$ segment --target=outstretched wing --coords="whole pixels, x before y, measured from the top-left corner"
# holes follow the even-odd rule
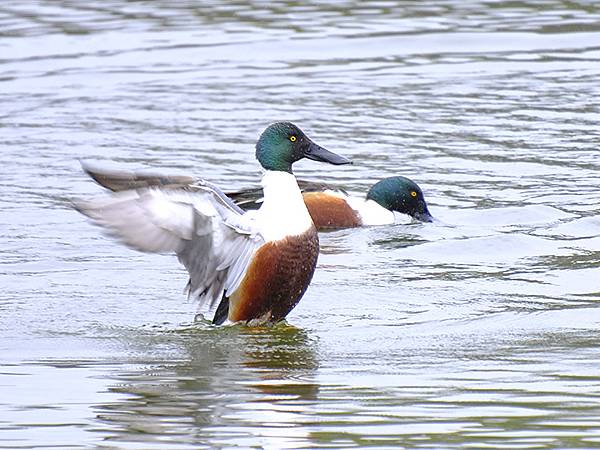
[[[244,210],[254,210],[260,208],[264,199],[262,188],[250,188],[232,192],[227,192],[225,195],[233,201],[239,207]],[[325,183],[302,180],[297,180],[300,189],[303,193],[312,192],[319,192],[328,190],[346,193],[341,187]]]
[[[143,188],[118,192],[108,197],[74,203],[77,209],[116,235],[128,246],[145,252],[174,252],[190,274],[189,294],[210,308],[222,298],[224,292],[229,295],[235,291],[241,282],[255,250],[264,243],[264,239],[256,229],[251,218],[242,214],[221,191],[208,183],[198,180],[195,184],[173,189]]]
[[[220,203],[224,203],[231,209],[243,215],[244,210],[240,208],[216,186],[205,180],[184,175],[164,175],[147,173],[143,173],[138,171],[118,170],[118,171],[99,168],[82,161],[81,164],[84,171],[101,186],[114,192],[120,192],[128,190],[134,190],[154,187],[164,189],[181,189],[188,190],[196,188],[205,188],[210,191]]]

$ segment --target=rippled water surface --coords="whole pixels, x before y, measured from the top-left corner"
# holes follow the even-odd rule
[[[1,2],[0,17],[0,448],[358,448],[600,448],[600,8],[596,1],[538,1],[318,2],[239,2],[96,1],[45,1]],[[68,200],[102,192],[81,172],[79,160],[202,176],[228,189],[257,185],[261,173],[253,155],[254,141],[269,122],[292,119],[320,144],[354,159],[353,167],[333,167],[305,161],[295,165],[298,177],[337,183],[360,196],[379,178],[402,173],[420,183],[438,222],[332,232],[321,235],[322,253],[313,283],[287,323],[271,329],[215,328],[194,321],[196,306],[182,295],[187,275],[172,256],[140,254],[119,245],[68,207]]]

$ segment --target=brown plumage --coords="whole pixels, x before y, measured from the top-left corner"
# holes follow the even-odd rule
[[[229,312],[228,319],[233,322],[251,320],[250,324],[255,325],[276,322],[284,318],[300,300],[307,288],[312,278],[317,263],[319,244],[317,232],[314,227],[303,234],[298,236],[290,236],[280,241],[268,242],[258,249],[251,262],[244,278],[239,287],[229,298]]]
[[[344,199],[324,192],[305,192],[303,195],[304,201],[315,225],[320,230],[327,229],[360,227],[362,223],[356,211],[350,207]]]

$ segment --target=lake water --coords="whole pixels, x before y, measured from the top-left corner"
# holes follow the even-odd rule
[[[45,1],[2,2],[0,17],[0,448],[196,449],[201,448],[600,448],[600,7],[596,1],[470,1],[285,2]],[[438,222],[331,232],[321,235],[322,253],[312,285],[285,325],[267,329],[217,328],[193,321],[197,306],[183,295],[187,275],[173,256],[137,254],[112,240],[67,206],[70,199],[100,194],[102,190],[82,173],[78,160],[201,176],[228,190],[257,185],[261,173],[253,155],[254,142],[269,122],[292,119],[321,145],[355,160],[353,166],[334,167],[303,160],[295,166],[297,177],[337,183],[361,196],[375,180],[400,173],[419,182]]]

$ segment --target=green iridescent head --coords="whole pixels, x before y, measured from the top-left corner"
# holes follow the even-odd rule
[[[341,156],[331,152],[319,146],[313,142],[295,125],[289,122],[278,122],[269,126],[261,135],[256,145],[256,158],[266,170],[281,171],[292,173],[292,164],[297,161],[303,158],[308,158],[317,161],[328,162],[335,165],[348,164],[352,162]]]
[[[372,186],[367,195],[367,199],[373,200],[388,210],[407,214],[416,219],[425,222],[432,222],[433,218],[429,212],[421,189],[416,183],[406,177],[398,176],[394,176],[382,180]]]

